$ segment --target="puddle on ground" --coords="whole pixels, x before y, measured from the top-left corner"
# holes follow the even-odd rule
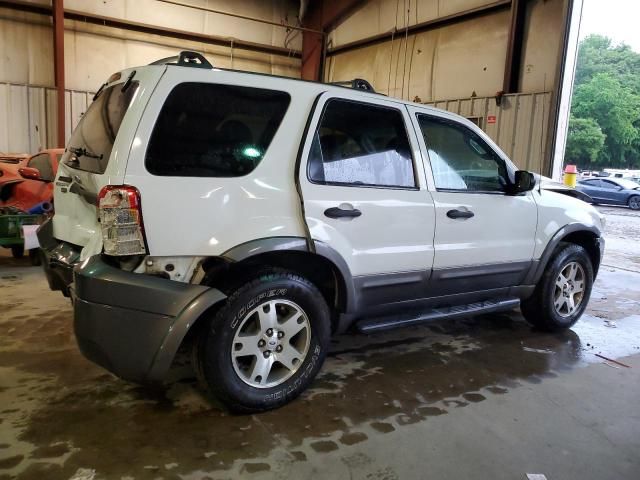
[[[570,331],[552,334],[533,331],[518,314],[488,315],[368,335],[345,335],[334,339],[325,367],[311,389],[293,403],[279,410],[251,416],[231,415],[212,404],[187,376],[161,390],[150,390],[121,381],[80,357],[71,332],[71,308],[60,295],[47,291],[43,280],[23,275],[25,281],[13,298],[1,298],[0,313],[0,479],[70,479],[77,471],[95,470],[96,478],[168,479],[200,478],[213,471],[229,477],[270,473],[279,465],[300,462],[346,448],[342,461],[349,465],[367,461],[365,454],[350,454],[349,448],[367,441],[373,436],[390,435],[404,428],[506,395],[513,389],[535,385],[593,361],[601,362],[595,352],[613,359],[640,351],[640,317],[635,311],[640,291],[626,285],[624,295],[612,293],[615,281],[605,271],[595,288],[588,315]],[[607,327],[597,312],[604,312],[616,320],[616,329]],[[380,471],[381,478],[392,473]]]

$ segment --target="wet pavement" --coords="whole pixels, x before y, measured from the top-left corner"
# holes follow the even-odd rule
[[[607,252],[587,313],[573,329],[556,335],[533,331],[517,312],[447,321],[371,335],[345,335],[335,339],[327,362],[312,388],[287,407],[260,415],[238,416],[227,413],[204,396],[184,369],[173,372],[181,379],[160,390],[150,390],[121,381],[82,358],[73,340],[71,306],[59,293],[50,292],[38,267],[0,255],[0,479],[127,479],[318,478],[387,479],[410,478],[525,478],[526,473],[543,473],[550,479],[640,479],[640,245],[640,213],[620,208],[601,208],[608,215]]]

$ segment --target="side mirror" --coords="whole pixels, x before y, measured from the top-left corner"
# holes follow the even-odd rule
[[[27,179],[35,180],[40,181],[48,181],[41,177],[40,171],[36,168],[30,167],[23,167],[18,170],[20,175],[24,178]]]
[[[511,192],[514,194],[530,191],[534,188],[536,183],[535,176],[531,173],[527,171],[521,170],[517,170],[515,174],[514,184],[512,185]]]

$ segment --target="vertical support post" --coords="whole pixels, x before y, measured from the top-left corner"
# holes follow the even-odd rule
[[[579,47],[579,38],[584,0],[568,0],[565,15],[566,20],[562,47],[559,53],[556,83],[557,89],[553,94],[553,99],[550,123],[550,134],[548,138],[547,149],[551,163],[544,173],[558,182],[562,178],[565,152],[567,140],[572,98]]]
[[[507,50],[507,56],[505,64],[505,73],[503,87],[504,93],[517,93],[519,86],[524,36],[524,31],[526,16],[526,0],[512,0],[511,7],[511,22]]]
[[[301,78],[307,80],[322,81],[325,58],[326,36],[329,30],[336,26],[369,0],[318,0],[314,2],[310,2],[309,11],[303,20],[305,26],[318,32],[304,31],[302,41],[302,55]]]
[[[301,75],[301,79],[308,80],[317,81],[321,80],[320,76],[322,60],[322,54],[325,40],[324,35],[317,33],[307,31],[303,31],[302,52]],[[312,28],[316,28],[316,24],[314,24]]]
[[[65,147],[65,73],[64,50],[64,9],[63,0],[53,0],[53,25],[54,47],[54,75],[57,94],[57,108],[56,112],[57,136],[57,147]]]

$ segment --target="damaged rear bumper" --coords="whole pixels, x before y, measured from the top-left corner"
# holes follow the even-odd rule
[[[54,239],[51,221],[44,223],[38,231],[38,238],[45,257],[44,268],[50,288],[71,296],[74,304],[74,331],[79,348],[85,357],[124,379],[140,383],[157,383],[163,380],[186,334],[198,319],[211,307],[227,298],[221,291],[204,286],[189,284],[143,274],[125,271],[109,264],[102,255],[95,255],[80,263],[80,248]]]
[[[52,218],[49,218],[38,228],[37,235],[40,246],[44,256],[43,263],[43,267],[50,289],[54,291],[61,291],[65,296],[69,296],[69,286],[73,280],[73,268],[79,262],[80,256],[81,248],[65,242],[58,241],[53,235],[53,227]]]
[[[183,339],[193,324],[211,307],[226,298],[221,291],[204,286],[188,284],[142,274],[123,271],[106,263],[99,254],[88,259],[75,267],[72,294],[74,302],[74,330],[80,350],[90,360],[124,379],[141,383],[157,383],[163,380]]]

